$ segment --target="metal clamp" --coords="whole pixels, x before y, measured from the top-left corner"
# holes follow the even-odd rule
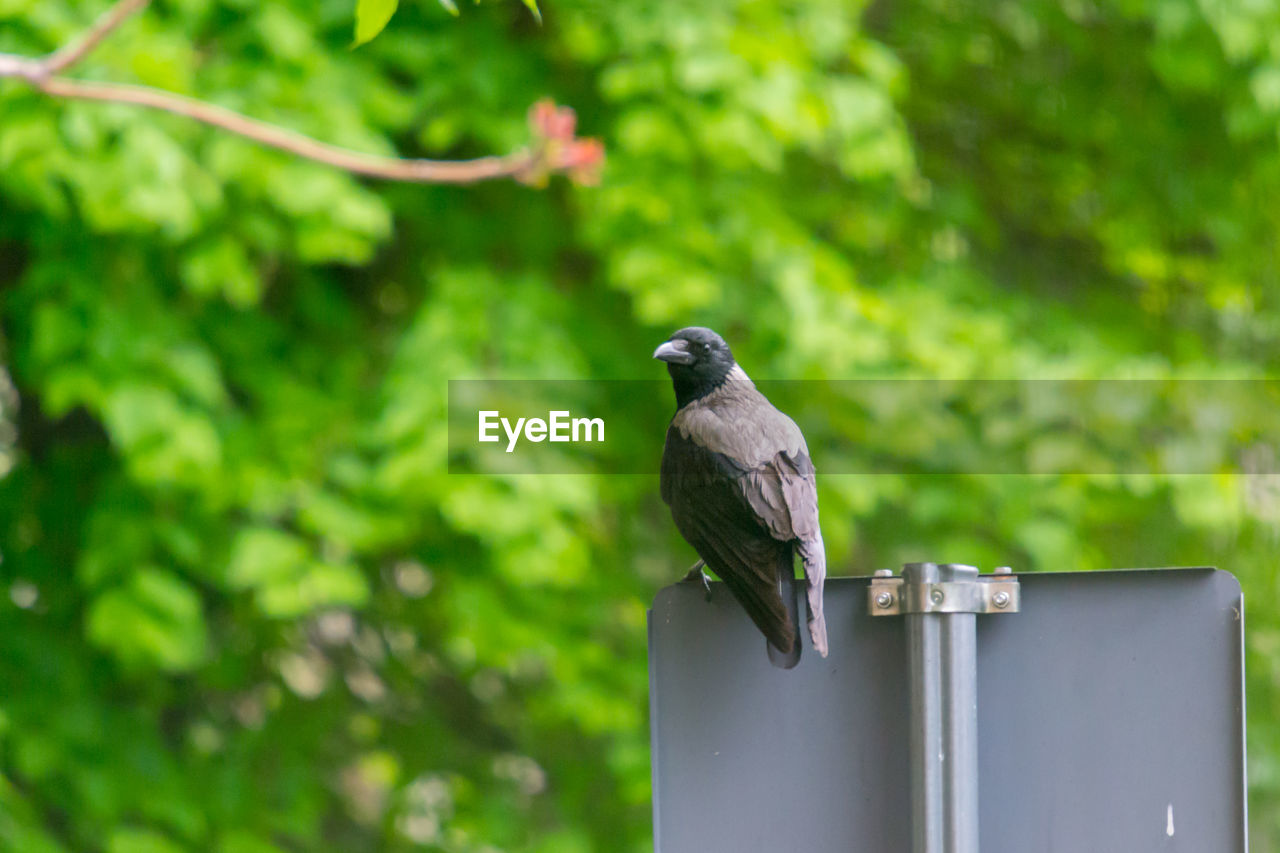
[[[1018,580],[1012,576],[1009,569],[1002,567],[994,575],[979,577],[972,581],[961,581],[907,584],[902,577],[895,577],[889,572],[877,572],[868,588],[868,613],[873,616],[887,616],[920,613],[959,613],[992,614],[1019,612],[1020,604],[1020,588]]]

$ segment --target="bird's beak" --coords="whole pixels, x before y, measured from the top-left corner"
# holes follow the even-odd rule
[[[690,364],[694,361],[694,355],[688,351],[688,343],[683,340],[670,340],[660,345],[653,353],[653,357],[666,362],[685,365]]]

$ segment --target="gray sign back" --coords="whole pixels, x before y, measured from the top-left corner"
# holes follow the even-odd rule
[[[1022,612],[978,617],[980,819],[982,853],[1243,853],[1246,849],[1242,596],[1235,577],[1212,568],[1021,575]],[[699,584],[678,584],[660,590],[650,612],[649,635],[655,850],[659,853],[851,853],[901,853],[910,849],[907,706],[903,618],[867,615],[865,578],[829,580],[825,594],[831,654],[824,661],[806,644],[800,664],[790,672],[769,665],[762,637],[720,583],[708,603]]]

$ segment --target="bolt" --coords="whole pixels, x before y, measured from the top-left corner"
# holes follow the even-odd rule
[[[1010,596],[1008,592],[1000,591],[993,596],[993,602],[997,608],[1003,609],[1009,605],[1010,601]]]
[[[892,569],[879,569],[874,572],[874,577],[892,577],[894,573]]]
[[[1008,566],[1001,566],[994,569],[994,574],[999,575],[1008,575],[1012,574],[1012,568]]]
[[[944,599],[944,593],[939,589],[934,589],[930,594],[931,601],[936,605],[942,603]]]
[[[877,606],[883,609],[889,608],[893,602],[893,595],[887,591],[885,592],[880,592],[875,599]]]

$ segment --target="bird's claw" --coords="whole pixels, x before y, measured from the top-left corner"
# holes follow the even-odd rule
[[[705,592],[705,601],[710,602],[712,598],[710,579],[705,570],[705,562],[700,559],[690,570],[682,580],[682,582],[699,582],[703,585]]]

